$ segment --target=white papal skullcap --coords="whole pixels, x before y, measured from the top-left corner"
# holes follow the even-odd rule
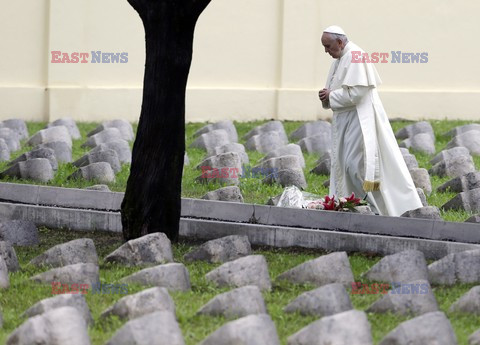
[[[323,32],[331,33],[335,34],[346,35],[346,34],[341,27],[334,25],[326,28]]]

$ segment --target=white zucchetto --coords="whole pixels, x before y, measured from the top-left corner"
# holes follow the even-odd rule
[[[342,28],[338,26],[334,25],[326,28],[323,32],[331,33],[335,34],[346,35],[346,34]]]

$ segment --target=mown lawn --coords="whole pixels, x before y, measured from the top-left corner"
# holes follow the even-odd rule
[[[88,237],[94,240],[100,261],[100,278],[102,283],[115,284],[121,278],[141,269],[137,268],[127,268],[119,265],[105,264],[102,259],[122,243],[120,235],[100,232],[78,232],[46,229],[42,228],[40,232],[41,245],[30,247],[17,247],[16,251],[22,268],[20,272],[10,274],[11,286],[7,291],[0,291],[0,305],[4,318],[4,327],[0,331],[0,344],[4,344],[9,334],[25,320],[21,314],[39,300],[53,296],[50,285],[40,285],[32,282],[28,279],[43,270],[27,265],[30,260],[55,244],[63,243],[76,238]],[[296,314],[286,314],[281,309],[300,294],[313,288],[310,284],[298,285],[282,282],[277,284],[274,280],[279,274],[299,264],[326,253],[319,250],[255,248],[254,252],[265,256],[269,266],[270,276],[274,284],[271,292],[263,293],[269,313],[274,321],[282,344],[286,344],[286,338],[315,320],[315,317]],[[217,294],[228,291],[227,288],[218,289],[204,279],[205,274],[219,265],[204,263],[185,263],[182,256],[191,250],[196,244],[187,242],[181,242],[173,246],[175,261],[184,263],[189,270],[192,288],[189,292],[171,292],[176,305],[177,318],[179,322],[187,345],[196,344],[227,321],[221,317],[197,316],[196,312],[200,307]],[[467,337],[480,327],[480,317],[447,312],[450,305],[474,285],[457,284],[453,287],[434,287],[433,290],[442,311],[446,312],[454,328],[460,344],[467,344]],[[124,295],[87,294],[86,298],[96,323],[89,331],[93,345],[104,344],[124,322],[114,318],[103,321],[99,320],[100,313]],[[379,342],[385,335],[408,317],[401,317],[390,314],[377,314],[369,313],[369,318],[375,343]],[[370,284],[360,276],[381,258],[360,254],[353,254],[349,256],[355,280]],[[355,309],[364,310],[383,295],[364,295],[350,294]],[[134,293],[144,289],[136,285],[128,285],[129,293]]]
[[[191,123],[186,126],[187,152],[191,165],[185,166],[182,187],[182,197],[200,198],[209,191],[222,187],[217,183],[203,184],[195,181],[196,177],[200,176],[202,172],[195,167],[204,159],[205,151],[188,147],[194,141],[193,134],[206,123]],[[282,194],[283,188],[278,185],[267,186],[261,183],[261,178],[241,178],[240,188],[244,197],[245,202],[250,203],[265,204],[270,197]],[[314,154],[304,154],[306,162],[305,176],[308,184],[306,191],[323,196],[328,193],[328,189],[323,186],[323,182],[329,178],[328,176],[321,176],[310,173],[319,157]],[[95,181],[73,180],[67,179],[76,169],[73,164],[60,164],[54,179],[45,184],[52,186],[83,188],[95,184]],[[466,121],[432,120],[431,123],[436,135],[436,152],[443,150],[450,139],[442,134],[457,126],[472,122]],[[433,190],[432,194],[427,197],[428,203],[439,208],[449,200],[454,197],[456,193],[437,193],[436,188],[451,178],[446,177],[441,178],[432,175],[431,179]],[[98,125],[94,123],[77,123],[83,139],[73,141],[73,154],[74,160],[79,158],[84,154],[88,152],[88,148],[80,148],[81,144],[85,141],[86,134]],[[124,191],[129,173],[129,165],[125,164],[116,176],[116,182],[109,185],[110,189],[114,191]],[[473,214],[463,211],[442,211],[442,216],[445,220],[460,222],[465,220]],[[245,123],[235,123],[241,144],[245,144],[245,140],[241,139],[248,131],[266,121],[258,121]],[[428,169],[432,166],[429,162],[432,156],[413,152],[416,156],[420,167]],[[284,126],[288,135],[304,123],[297,121],[285,121]],[[29,134],[32,135],[44,127],[46,123],[28,123]],[[252,168],[263,156],[260,152],[248,152]],[[406,121],[392,122],[392,126],[395,131],[411,123]],[[1,181],[23,183],[36,183],[32,181],[5,178]],[[31,148],[23,145],[21,150],[12,155],[12,159]],[[480,157],[474,157],[477,170],[480,170]],[[0,164],[0,172],[6,168],[6,162]]]

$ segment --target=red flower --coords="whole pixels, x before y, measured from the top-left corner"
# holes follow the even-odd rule
[[[356,205],[359,204],[361,199],[359,198],[355,198],[355,194],[352,192],[351,196],[346,198],[347,202],[350,202]]]
[[[326,196],[325,197],[325,201],[323,202],[324,210],[336,210],[335,197],[334,195],[331,199],[328,195]]]

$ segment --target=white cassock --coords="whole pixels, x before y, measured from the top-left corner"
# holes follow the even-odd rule
[[[323,107],[333,109],[332,130],[332,159],[330,185],[330,194],[339,197],[345,197],[354,192],[356,196],[362,198],[368,193],[367,201],[382,215],[399,216],[406,211],[422,207],[417,191],[399,148],[387,116],[377,92],[377,86],[382,83],[372,63],[352,63],[352,51],[364,51],[352,42],[348,42],[343,51],[341,57],[333,62],[327,80],[326,88],[331,90],[329,97],[329,103]]]

